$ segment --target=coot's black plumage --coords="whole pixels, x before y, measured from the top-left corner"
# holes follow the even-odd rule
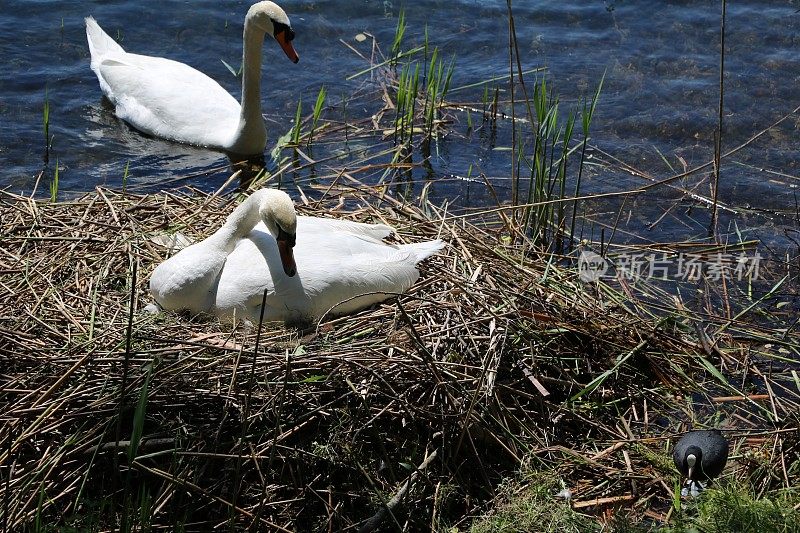
[[[688,432],[678,441],[673,453],[673,458],[675,465],[682,475],[686,477],[692,494],[697,493],[693,489],[695,483],[702,488],[700,482],[716,478],[723,470],[727,461],[729,450],[728,442],[716,428],[711,430],[696,430]]]

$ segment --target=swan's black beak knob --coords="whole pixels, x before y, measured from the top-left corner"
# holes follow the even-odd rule
[[[298,63],[299,57],[291,42],[294,37],[294,32],[290,27],[283,25],[275,25],[278,26],[275,28],[274,37],[281,47],[288,58],[294,63]]]
[[[283,268],[287,276],[292,277],[296,274],[296,265],[293,254],[293,247],[295,246],[296,236],[285,232],[281,229],[279,229],[279,234],[276,239],[280,257]]]

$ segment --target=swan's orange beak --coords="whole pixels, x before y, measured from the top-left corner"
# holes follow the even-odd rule
[[[284,271],[287,276],[292,277],[296,274],[296,265],[293,254],[293,241],[281,237],[276,240],[278,246],[279,254]]]
[[[288,58],[294,63],[298,63],[299,57],[292,44],[291,41],[294,36],[290,29],[288,30],[282,30],[277,32],[274,36]]]

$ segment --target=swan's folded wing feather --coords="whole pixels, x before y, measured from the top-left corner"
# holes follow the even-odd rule
[[[338,219],[316,217],[298,216],[298,234],[325,233],[332,234],[336,232],[344,233],[356,236],[367,237],[373,241],[380,241],[395,232],[392,227],[382,224],[370,224]]]
[[[98,63],[98,73],[104,93],[115,105],[118,116],[140,130],[152,135],[168,138],[177,138],[198,144],[212,145],[216,143],[209,136],[220,130],[232,135],[238,125],[240,107],[236,99],[211,78],[187,65],[172,60],[126,53],[124,56],[104,59]],[[188,108],[183,104],[187,101],[207,102],[203,107]]]
[[[275,240],[261,222],[243,239],[229,255],[219,281],[215,305],[220,314],[230,315],[235,309],[238,316],[246,315],[257,321],[264,289],[268,289],[264,320],[284,319],[299,316],[318,318],[332,309],[335,314],[345,314],[384,300],[388,297],[408,290],[420,278],[416,263],[443,247],[441,240],[404,245],[389,245],[378,238],[392,231],[388,226],[353,223],[331,219],[298,220],[297,244],[294,250],[298,271],[297,276],[287,277],[283,271]],[[353,231],[335,231],[334,227],[351,229]]]
[[[350,256],[337,264],[322,264],[317,267],[318,273],[321,269],[320,280],[324,280],[324,286],[317,284],[306,286],[306,291],[314,290],[314,314],[318,316],[331,310],[337,314],[345,314],[382,301],[389,297],[406,291],[418,280],[419,273],[415,266],[417,259],[415,254],[408,250],[390,250],[391,253],[383,257],[372,254],[358,254]],[[324,273],[326,266],[333,269],[329,276]]]

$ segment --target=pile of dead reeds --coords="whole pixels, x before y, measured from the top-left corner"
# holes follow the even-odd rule
[[[661,521],[670,513],[675,476],[668,458],[669,442],[689,423],[724,423],[732,432],[735,463],[730,475],[752,477],[761,491],[798,482],[798,396],[784,350],[798,350],[796,332],[766,332],[734,319],[713,340],[702,327],[725,323],[714,317],[675,313],[658,320],[608,285],[580,283],[576,270],[521,244],[511,218],[486,220],[452,216],[433,205],[401,203],[379,189],[351,184],[303,190],[301,212],[391,223],[403,242],[438,237],[450,242],[445,251],[423,264],[421,280],[409,293],[349,317],[328,317],[305,331],[274,324],[232,326],[212,318],[146,314],[148,273],[168,255],[163,236],[179,233],[198,240],[220,224],[235,202],[191,190],[142,196],[99,189],[71,202],[48,203],[2,193],[2,236],[0,247],[0,523],[10,531],[49,525],[87,530],[171,527],[204,531],[227,524],[263,530],[427,529],[464,528],[493,498],[497,485],[525,464],[535,470],[552,470],[571,491],[573,508],[605,518],[613,508]]]

